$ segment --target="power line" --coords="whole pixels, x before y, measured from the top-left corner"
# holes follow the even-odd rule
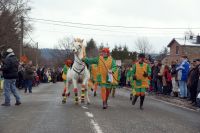
[[[114,25],[109,25],[97,24],[81,23],[76,22],[64,21],[52,20],[46,19],[32,18],[28,18],[31,20],[43,21],[57,23],[62,23],[69,24],[87,26],[103,27],[112,28],[119,28],[134,29],[156,29],[154,30],[159,29],[157,30],[162,29],[167,30],[167,29],[171,30],[170,29],[182,30],[189,29],[200,29],[200,27],[193,27],[189,28],[187,27],[188,28],[182,27],[177,27],[179,28],[173,27],[153,27],[137,26],[130,26]]]
[[[132,32],[130,32],[126,31],[126,32],[119,30],[111,30],[103,29],[95,28],[85,27],[77,26],[62,24],[58,24],[47,22],[43,22],[35,20],[32,20],[39,23],[40,23],[52,25],[61,26],[69,27],[83,29],[92,30],[101,31],[112,32],[116,33],[131,34],[136,34],[134,35],[142,34],[146,34],[149,32],[144,33],[146,32],[143,33],[140,33],[136,31]],[[171,33],[167,32],[168,35],[169,34],[184,34],[179,32],[180,33],[173,33],[173,31],[169,32]],[[167,31],[163,31],[163,32],[163,33],[159,33],[161,32],[157,33],[149,33],[152,34],[166,34],[167,33],[164,33],[165,32]]]
[[[107,30],[95,28],[86,27],[76,26],[71,25],[61,24],[51,23],[45,22],[45,24],[55,25],[59,26],[63,26],[75,28],[84,29],[90,30],[103,31],[113,32],[117,32],[119,31]],[[36,19],[36,22],[42,23],[44,22],[37,21]],[[35,21],[35,20],[34,19],[34,21]]]
[[[28,32],[27,33],[27,34],[32,42],[36,44],[36,43],[32,38]]]

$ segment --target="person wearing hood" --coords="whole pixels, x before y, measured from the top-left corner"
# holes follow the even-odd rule
[[[5,53],[5,58],[3,60],[3,65],[1,69],[3,73],[4,81],[4,90],[5,102],[1,105],[4,106],[10,106],[10,91],[13,94],[16,100],[16,101],[15,105],[19,105],[21,104],[20,97],[17,90],[16,85],[16,80],[18,77],[18,67],[19,63],[12,49],[10,47]]]

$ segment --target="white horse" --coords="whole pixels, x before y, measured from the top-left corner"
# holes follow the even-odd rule
[[[87,102],[88,105],[90,102],[90,100],[88,94],[88,82],[90,78],[90,74],[88,69],[87,68],[86,64],[81,60],[86,56],[85,47],[83,44],[83,40],[79,39],[74,39],[73,46],[72,45],[72,50],[74,54],[74,62],[72,66],[73,67],[69,69],[67,73],[66,88],[66,92],[64,96],[63,97],[63,103],[66,103],[66,100],[70,93],[69,92],[69,83],[71,80],[74,88],[73,89],[75,96],[75,102],[77,105],[79,101],[78,92],[79,92],[78,85],[78,81],[82,80],[81,89],[81,99],[80,97],[81,103],[84,103],[85,96],[86,96]]]

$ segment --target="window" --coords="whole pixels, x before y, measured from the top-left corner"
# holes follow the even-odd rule
[[[179,54],[179,46],[176,46],[176,54]]]

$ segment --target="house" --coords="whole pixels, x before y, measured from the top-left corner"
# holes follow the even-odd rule
[[[184,55],[186,55],[188,57],[189,61],[192,61],[194,59],[200,58],[200,36],[198,35],[197,37],[193,38],[192,37],[189,39],[180,38],[176,38],[172,39],[170,43],[169,43],[167,47],[169,47],[170,51],[169,55],[164,59],[166,61],[163,61],[168,63],[166,64],[171,64],[172,61],[180,61],[180,57]]]

